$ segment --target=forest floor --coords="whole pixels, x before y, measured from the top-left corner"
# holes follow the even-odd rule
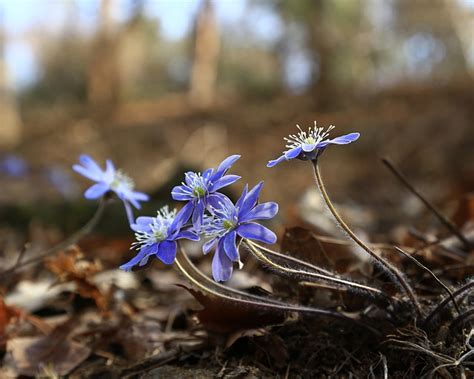
[[[1,178],[0,239],[0,377],[143,378],[271,378],[370,377],[375,378],[474,377],[474,295],[472,277],[474,273],[474,128],[474,92],[466,85],[441,88],[401,88],[336,111],[316,112],[311,97],[275,99],[272,103],[222,104],[211,112],[195,112],[178,102],[126,105],[106,121],[83,117],[81,109],[34,111],[25,116],[25,141],[18,150],[31,166],[26,178]],[[258,298],[260,305],[231,300],[194,286],[174,268],[153,261],[140,271],[122,272],[116,268],[131,257],[130,246],[134,239],[118,201],[108,206],[95,229],[74,244],[47,251],[68,237],[92,216],[96,204],[77,199],[78,190],[63,193],[62,199],[44,178],[42,168],[57,162],[70,166],[81,153],[89,153],[100,161],[108,157],[137,180],[137,187],[154,197],[142,212],[149,215],[169,199],[169,191],[185,170],[209,168],[231,153],[243,155],[233,170],[252,185],[265,179],[262,201],[275,200],[282,206],[278,217],[270,226],[278,235],[278,251],[383,291],[390,300],[326,283],[311,283],[297,276],[283,276],[258,262],[247,250],[240,248],[245,268],[236,271],[228,286]],[[316,192],[309,164],[294,162],[269,170],[264,165],[283,151],[283,137],[295,131],[294,124],[311,127],[314,119],[321,126],[336,125],[338,134],[359,130],[362,136],[358,143],[326,152],[321,163],[327,187],[347,222],[382,256],[394,264],[414,289],[420,307],[418,313],[403,291],[335,226]],[[429,203],[436,204],[452,223],[451,230],[379,161],[381,157],[389,157]],[[185,244],[184,249],[201,272],[210,274],[210,258],[202,255],[197,244]],[[288,308],[275,310],[267,305],[273,301],[286,304]],[[397,253],[392,245],[399,246],[413,258]],[[308,309],[329,311],[328,316]],[[235,199],[238,191],[227,193]],[[74,182],[71,188],[83,188]]]

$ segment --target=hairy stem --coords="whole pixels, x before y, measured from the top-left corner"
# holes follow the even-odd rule
[[[101,218],[105,209],[107,204],[107,198],[102,198],[99,203],[98,207],[91,219],[83,226],[69,237],[63,241],[47,250],[34,257],[29,259],[22,262],[21,263],[18,259],[15,265],[1,273],[2,280],[7,275],[11,274],[21,268],[26,266],[40,261],[44,258],[55,253],[64,249],[76,243],[83,237],[92,231],[97,224]]]
[[[397,268],[396,268],[384,259],[379,256],[364,242],[352,231],[339,214],[333,205],[326,191],[321,175],[319,167],[316,160],[312,160],[313,167],[313,171],[316,183],[330,212],[331,212],[338,224],[352,239],[355,242],[375,260],[386,271],[390,278],[395,278],[394,282],[400,285],[406,293],[410,300],[417,314],[421,316],[421,307],[412,288]]]
[[[280,253],[260,245],[254,242],[249,240],[248,242],[255,246],[257,248],[271,256],[273,256],[285,261],[295,263],[302,266],[321,274],[329,276],[336,276],[332,272],[321,268],[310,263],[288,255]]]
[[[258,249],[254,243],[248,240],[244,240],[244,244],[257,259],[265,263],[277,271],[292,275],[301,276],[308,278],[316,279],[334,283],[349,288],[365,292],[378,297],[388,298],[388,296],[378,289],[372,287],[346,280],[332,276],[325,275],[318,273],[286,267],[275,262],[270,259]]]

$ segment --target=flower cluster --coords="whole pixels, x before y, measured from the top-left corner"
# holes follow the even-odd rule
[[[204,255],[214,250],[212,265],[212,274],[215,281],[228,281],[232,275],[234,262],[240,265],[239,245],[242,240],[254,240],[268,244],[274,244],[277,239],[276,234],[256,221],[271,219],[278,213],[278,205],[274,202],[259,203],[259,198],[263,185],[263,181],[251,189],[246,184],[239,199],[235,203],[219,191],[239,180],[240,176],[226,174],[239,157],[233,154],[221,162],[217,169],[210,168],[202,172],[186,172],[182,183],[172,189],[171,196],[174,200],[187,202],[179,212],[164,207],[153,217],[139,217],[135,219],[130,204],[140,210],[140,202],[148,200],[148,195],[134,191],[133,181],[120,170],[116,170],[112,162],[107,159],[105,171],[89,156],[81,155],[79,164],[72,166],[75,171],[96,182],[85,193],[86,199],[96,199],[112,191],[124,202],[131,229],[135,232],[136,240],[131,246],[139,251],[136,256],[119,268],[127,271],[146,264],[151,257],[155,257],[166,264],[172,264],[176,257],[178,240],[185,239],[198,242],[201,236],[207,239],[202,248]],[[303,160],[316,160],[328,145],[333,144],[339,145],[351,143],[359,138],[359,133],[352,133],[331,139],[328,138],[330,131],[335,127],[331,126],[326,130],[317,127],[313,128],[285,138],[288,150],[280,157],[269,162],[267,166],[272,167],[282,162],[297,158]]]
[[[249,191],[247,185],[240,198],[235,204],[219,190],[236,182],[241,176],[226,174],[232,165],[239,159],[240,155],[232,155],[225,159],[216,169],[210,168],[201,173],[186,172],[183,184],[172,189],[171,195],[174,200],[187,202],[178,213],[176,210],[170,211],[167,206],[159,210],[155,217],[138,217],[135,221],[131,215],[130,227],[135,232],[136,240],[132,247],[138,250],[138,254],[128,262],[119,267],[127,272],[137,266],[144,266],[153,255],[166,264],[172,264],[176,256],[178,239],[198,241],[202,235],[211,239],[202,246],[205,255],[215,248],[215,253],[212,265],[213,278],[217,281],[226,281],[231,277],[234,262],[240,262],[237,244],[241,238],[252,239],[271,244],[276,242],[276,235],[264,226],[259,225],[254,221],[273,218],[278,210],[278,205],[272,202],[257,204],[263,181]],[[128,203],[140,208],[139,201],[148,200],[148,195],[133,191],[133,183],[123,172],[115,170],[111,161],[107,160],[105,172],[90,156],[80,156],[80,165],[73,165],[75,171],[97,182],[84,193],[87,199],[95,199],[112,190],[125,203],[129,215]]]

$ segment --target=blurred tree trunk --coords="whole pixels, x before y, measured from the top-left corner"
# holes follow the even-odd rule
[[[333,51],[335,48],[331,42],[331,38],[326,27],[324,14],[327,0],[315,0],[311,9],[311,17],[309,17],[309,23],[308,27],[310,33],[309,38],[311,48],[314,60],[317,64],[317,69],[314,75],[313,84],[313,93],[317,100],[318,106],[324,108],[332,102],[335,89],[331,67]]]
[[[5,38],[3,23],[3,16],[0,8],[0,149],[6,149],[11,148],[20,142],[22,125],[16,102],[14,97],[9,87],[8,72],[6,65],[4,52]]]
[[[216,85],[218,60],[220,43],[219,42],[219,32],[213,8],[210,0],[205,0],[197,16],[195,28],[194,41],[194,49],[189,96],[190,101],[193,106],[200,109],[205,109],[210,107],[214,104]]]
[[[111,18],[112,0],[102,0],[101,5],[99,25],[93,48],[92,56],[88,74],[88,102],[92,109],[93,113],[100,117],[109,115],[116,107],[119,101],[120,87],[120,82],[117,52],[117,40],[115,32],[113,29],[113,23]]]

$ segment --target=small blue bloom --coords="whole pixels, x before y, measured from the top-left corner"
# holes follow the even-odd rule
[[[303,160],[315,160],[319,155],[328,145],[333,144],[341,145],[348,144],[355,141],[359,138],[360,133],[352,133],[337,137],[333,139],[328,139],[329,133],[335,128],[331,124],[325,132],[323,128],[317,128],[316,121],[314,128],[309,128],[307,132],[302,131],[298,124],[297,126],[300,131],[298,134],[289,136],[288,138],[284,138],[287,143],[286,147],[288,149],[283,155],[276,159],[268,162],[267,167],[273,167],[282,162],[297,158]]]
[[[278,205],[274,202],[267,202],[258,204],[258,198],[264,182],[261,182],[248,192],[248,186],[246,186],[241,196],[235,205],[225,196],[218,206],[211,208],[212,217],[206,217],[203,226],[203,232],[207,236],[212,238],[203,245],[203,252],[206,254],[215,247],[215,252],[212,263],[212,273],[215,281],[227,281],[231,276],[233,269],[233,262],[240,262],[239,252],[236,244],[238,237],[256,240],[264,243],[271,244],[275,243],[277,239],[276,235],[270,230],[254,221],[259,220],[270,219],[274,217],[278,211]]]
[[[184,208],[184,215],[188,217],[187,221],[192,215],[192,222],[195,229],[199,230],[201,227],[205,210],[210,206],[217,206],[225,196],[217,191],[237,181],[241,177],[236,175],[225,175],[230,168],[240,157],[240,155],[232,155],[225,159],[216,170],[211,168],[206,170],[202,173],[188,172],[185,175],[185,181],[180,186],[176,186],[171,190],[172,199],[180,201],[188,201]]]
[[[73,166],[74,171],[98,183],[91,186],[83,195],[88,199],[96,199],[102,196],[109,191],[115,192],[120,199],[124,202],[128,213],[130,212],[128,204],[132,204],[137,209],[141,209],[140,201],[145,201],[149,200],[149,196],[141,192],[134,191],[134,184],[133,180],[121,171],[116,170],[111,160],[106,160],[106,167],[105,172],[89,155],[81,155],[79,159],[81,165],[77,164]]]
[[[183,210],[176,214],[176,210],[169,212],[167,205],[158,211],[157,217],[138,217],[135,224],[130,225],[135,232],[136,242],[131,246],[139,248],[138,254],[128,262],[119,267],[126,271],[130,271],[136,265],[141,266],[145,265],[153,254],[165,264],[172,264],[175,260],[177,248],[176,240],[183,239],[188,239],[194,241],[199,241],[199,236],[190,228],[182,227],[185,223]]]

